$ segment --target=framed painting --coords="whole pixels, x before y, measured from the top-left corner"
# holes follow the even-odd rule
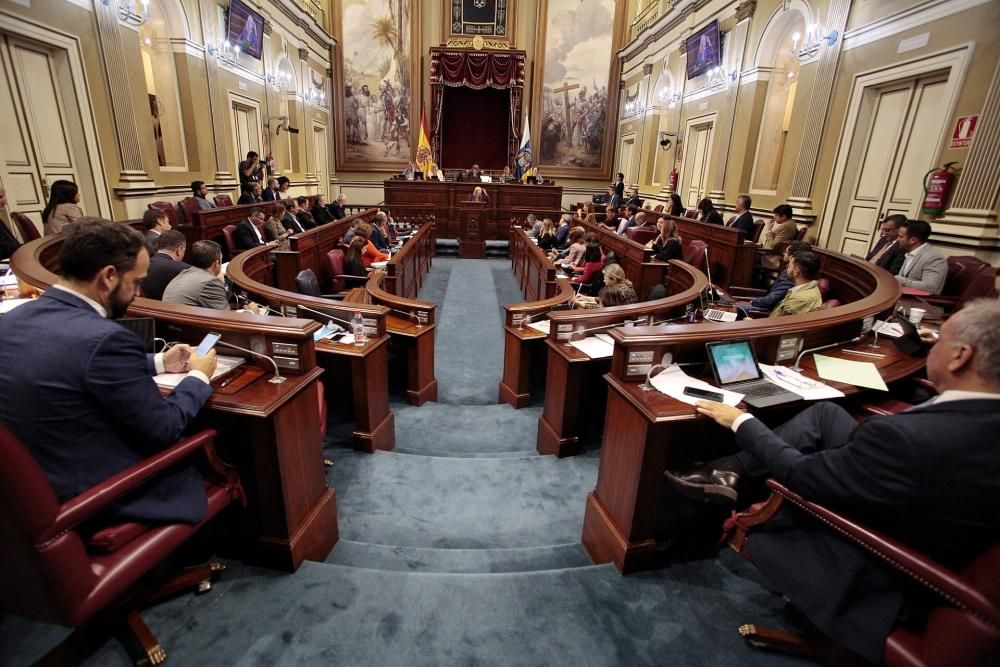
[[[442,0],[443,34],[448,48],[514,48],[516,31],[516,0]]]
[[[419,128],[420,91],[419,74],[420,59],[411,55],[420,53],[420,0],[345,0],[333,4],[338,41],[335,84],[332,96],[335,102],[338,170],[380,171],[401,171],[412,158]]]
[[[545,44],[545,59],[534,78],[532,88],[531,130],[536,165],[543,175],[585,178],[606,178],[611,173],[619,95],[620,62],[616,55],[621,45],[625,22],[626,3],[613,0],[538,0],[535,44]]]

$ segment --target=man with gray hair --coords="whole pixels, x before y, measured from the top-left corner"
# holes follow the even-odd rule
[[[203,240],[194,243],[191,248],[191,266],[180,273],[169,283],[163,293],[163,301],[194,306],[224,310],[228,310],[229,306],[226,289],[221,274],[222,253],[219,244],[213,241]]]
[[[343,193],[339,193],[336,198],[335,201],[328,206],[328,210],[334,220],[340,220],[347,217],[344,207],[347,201],[347,196]]]
[[[749,195],[742,194],[737,197],[735,208],[736,216],[726,225],[728,226],[743,231],[746,240],[753,240],[755,229],[755,225],[752,214],[750,212],[752,201]]]
[[[528,229],[526,233],[531,238],[537,238],[542,226],[542,222],[537,217],[535,213],[529,213],[526,218],[526,222]]]
[[[376,215],[371,227],[372,233],[369,239],[379,251],[387,252],[389,248],[389,241],[385,230],[388,222],[388,217],[385,212],[379,211]]]
[[[556,232],[556,247],[561,250],[566,248],[568,244],[568,237],[573,221],[572,215],[565,213],[560,217],[560,222]]]
[[[695,409],[733,432],[741,453],[712,462],[705,468],[685,474],[666,473],[684,494],[736,500],[735,485],[741,476],[771,476],[808,500],[857,518],[949,568],[960,569],[994,543],[1000,531],[1000,450],[996,438],[1000,422],[1000,299],[980,299],[970,302],[944,324],[926,362],[927,375],[940,393],[933,399],[895,415],[870,418],[860,425],[839,404],[819,402],[773,430],[754,416],[724,404],[699,400]],[[756,530],[748,546],[749,558],[822,632],[868,660],[878,663],[886,640],[904,606],[904,594],[893,575],[876,560],[832,531],[820,530],[799,512],[784,511]]]

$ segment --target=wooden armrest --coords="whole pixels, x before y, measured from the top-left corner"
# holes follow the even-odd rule
[[[909,403],[892,399],[887,399],[878,403],[867,403],[862,405],[862,411],[870,415],[879,416],[885,416],[898,414],[914,406]]]
[[[995,625],[1000,625],[1000,610],[984,595],[970,586],[959,575],[892,538],[865,527],[818,504],[808,501],[771,478],[766,484],[772,491],[857,544],[887,564],[956,606],[975,614]]]
[[[350,282],[360,283],[364,283],[368,280],[368,276],[359,276],[343,274],[333,276],[334,279],[341,279]]]
[[[93,517],[126,494],[134,490],[150,479],[183,460],[212,442],[216,435],[216,430],[208,429],[180,441],[171,447],[144,460],[64,503],[48,531],[41,537],[40,541],[45,541],[54,537]]]

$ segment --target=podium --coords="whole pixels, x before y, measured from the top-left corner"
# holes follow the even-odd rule
[[[486,242],[485,225],[490,214],[489,203],[485,202],[460,202],[459,207],[459,257],[465,259],[485,259]]]

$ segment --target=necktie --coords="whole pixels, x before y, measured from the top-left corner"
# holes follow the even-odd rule
[[[877,265],[884,255],[895,245],[895,240],[884,245],[876,254],[870,261],[870,263]]]

